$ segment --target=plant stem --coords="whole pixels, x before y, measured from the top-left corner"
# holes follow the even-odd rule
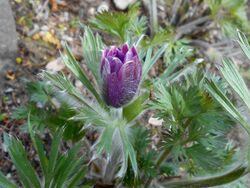
[[[166,150],[164,150],[158,159],[156,163],[157,170],[158,169],[159,169],[161,164],[165,161],[170,152],[172,148],[166,148]]]
[[[209,187],[221,185],[232,182],[233,181],[249,173],[249,169],[248,169],[247,165],[241,164],[231,170],[225,173],[209,177],[201,178],[196,178],[188,180],[169,181],[163,184],[161,184],[165,187],[172,188],[170,187],[186,188],[190,188]]]
[[[155,32],[156,33],[158,29],[158,24],[157,9],[157,0],[149,0],[150,3],[149,3],[148,7],[150,15],[151,29],[151,36],[154,36]]]
[[[164,162],[171,151],[172,147],[168,147],[170,148],[166,148],[161,154],[156,163],[156,165],[157,171],[159,169],[161,164]],[[148,188],[150,185],[152,181],[152,178],[149,178],[146,183],[145,186],[145,188]]]

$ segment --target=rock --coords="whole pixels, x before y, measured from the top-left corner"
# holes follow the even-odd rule
[[[15,22],[13,17],[11,8],[8,0],[0,0],[0,57],[6,59],[6,56],[11,57],[17,52],[17,35],[15,26]]]
[[[116,8],[122,10],[126,10],[124,9],[128,8],[129,5],[134,3],[137,1],[135,0],[113,0],[114,3]]]
[[[108,11],[109,9],[109,5],[105,2],[103,2],[98,6],[97,11],[99,13],[100,13],[104,11]]]
[[[148,121],[149,124],[155,126],[162,126],[163,120],[164,119],[161,119],[150,117]]]
[[[14,91],[13,88],[9,88],[11,87],[7,88],[4,92],[7,94],[12,93]]]
[[[88,13],[91,17],[92,16],[95,14],[95,8],[94,7],[90,7],[88,11]]]
[[[15,61],[17,50],[17,35],[15,25],[14,17],[13,17],[11,8],[8,0],[0,0],[0,94],[3,90],[2,87],[3,87],[5,79],[5,74],[6,70],[11,69],[15,69],[16,63],[15,65]]]
[[[74,39],[71,37],[67,35],[62,35],[62,40],[69,42],[73,42]]]
[[[43,25],[41,28],[42,31],[47,31],[45,32],[49,31],[49,27],[47,25]]]

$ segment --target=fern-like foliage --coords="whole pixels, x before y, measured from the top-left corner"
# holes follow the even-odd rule
[[[164,122],[161,147],[169,148],[170,152],[167,163],[173,163],[183,167],[185,167],[187,173],[192,175],[213,172],[223,169],[225,164],[224,162],[233,151],[233,148],[228,149],[227,145],[228,141],[225,136],[230,130],[233,122],[227,113],[221,107],[205,90],[202,85],[203,79],[200,73],[193,76],[189,76],[186,82],[180,85],[169,86],[162,83],[158,83],[155,88],[155,97],[149,104],[151,108],[157,111],[156,117],[164,120]]]
[[[57,129],[63,126],[66,128],[63,135],[65,140],[69,140],[76,141],[82,138],[85,134],[85,130],[82,130],[83,126],[84,126],[84,122],[80,121],[75,121],[69,120],[72,116],[76,115],[76,111],[71,108],[69,102],[61,100],[59,101],[54,100],[56,94],[53,90],[52,87],[45,82],[41,81],[26,81],[26,91],[30,99],[26,105],[18,107],[13,113],[12,116],[13,119],[27,119],[29,114],[31,124],[34,130],[41,132],[47,127],[54,133],[55,133]],[[27,130],[27,122],[22,125],[23,130]]]
[[[140,35],[145,31],[147,22],[144,16],[140,18],[136,15],[138,15],[138,10],[139,4],[134,4],[134,5],[130,7],[128,12],[127,13],[121,12],[105,12],[105,11],[100,13],[95,16],[95,19],[91,20],[90,22],[92,25],[94,27],[115,36],[123,43],[129,40],[129,32],[133,32],[133,35]]]

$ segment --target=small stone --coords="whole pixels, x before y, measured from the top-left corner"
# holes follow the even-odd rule
[[[69,42],[72,42],[73,40],[73,38],[67,35],[62,35],[62,40]]]
[[[77,87],[80,91],[83,87],[83,85],[81,81],[77,80],[75,82],[76,89]]]
[[[11,93],[13,92],[13,88],[8,88],[4,91],[6,94]]]
[[[16,63],[19,64],[21,64],[23,60],[22,59],[21,57],[17,57],[16,59]]]
[[[61,107],[61,103],[55,98],[52,98],[51,101],[56,108],[59,109]]]
[[[9,172],[6,176],[7,178],[11,178],[11,174]]]
[[[113,0],[116,8],[122,10],[123,10],[127,9],[129,5],[134,3],[137,1],[135,0]]]
[[[49,27],[45,25],[41,27],[41,30],[44,31],[49,31]]]
[[[69,21],[69,13],[68,12],[64,12],[64,19],[66,22]]]
[[[16,104],[20,104],[21,102],[20,98],[18,98],[16,102],[18,103]]]
[[[94,7],[90,7],[88,11],[88,13],[91,17],[92,16],[95,14],[95,8]]]
[[[162,126],[163,120],[164,119],[161,119],[150,117],[148,121],[148,123],[154,126]]]
[[[97,11],[99,13],[100,13],[104,11],[108,11],[109,9],[109,5],[105,2],[103,2],[98,6]]]

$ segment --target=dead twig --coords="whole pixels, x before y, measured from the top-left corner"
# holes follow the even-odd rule
[[[176,40],[180,39],[183,35],[190,33],[191,33],[196,30],[199,29],[204,29],[205,27],[201,27],[198,25],[204,24],[208,25],[206,27],[208,27],[209,26],[210,18],[209,16],[205,16],[203,17],[202,17],[192,21],[177,28],[177,31]]]
[[[176,23],[177,13],[181,4],[182,4],[182,0],[176,0],[174,3],[173,7],[172,16],[170,20],[171,25],[172,24],[175,24]]]

